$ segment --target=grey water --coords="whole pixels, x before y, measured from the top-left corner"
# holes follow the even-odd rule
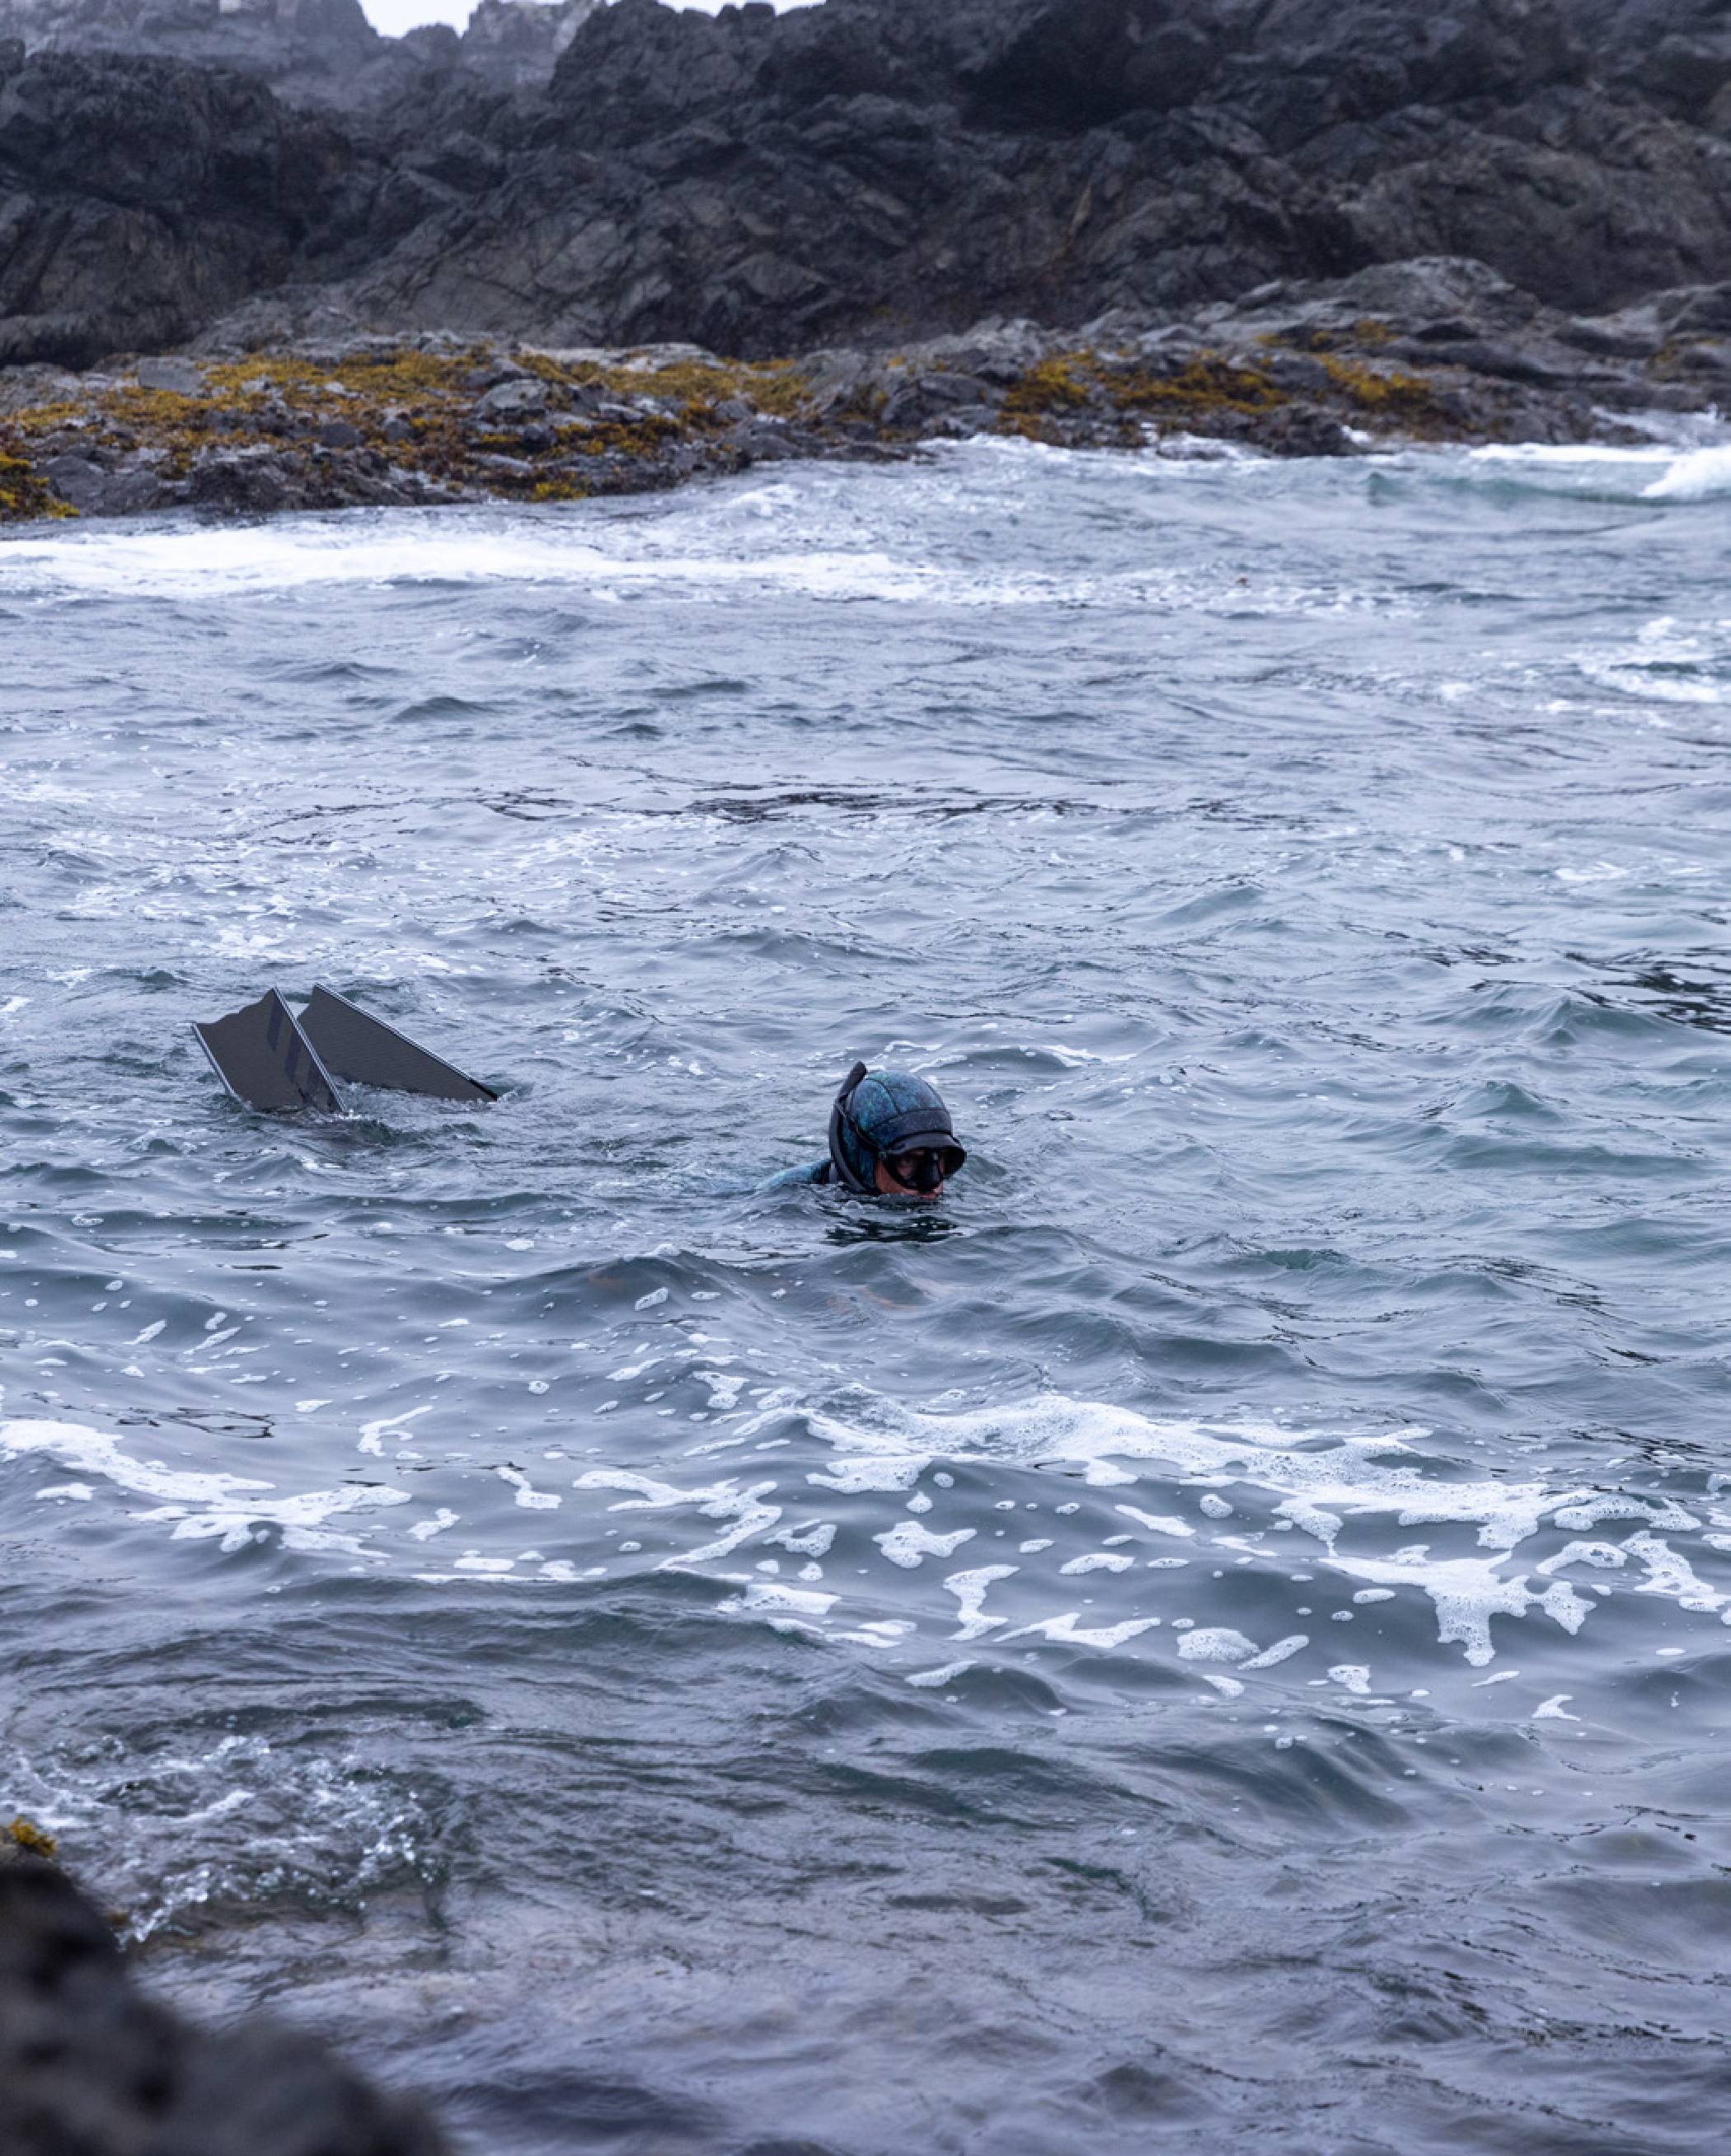
[[[368,2070],[432,2097],[470,2152],[883,2156],[892,2151],[1668,2152],[1719,2147],[1731,2086],[1731,450],[1704,442],[1621,454],[1430,452],[1324,464],[1097,456],[976,443],[898,469],[786,466],[653,500],[204,525],[33,527],[0,547],[0,1807],[34,1818],[125,1926],[147,1982],[201,2015],[264,2011],[330,2035]],[[324,980],[501,1089],[490,1108],[361,1095],[341,1118],[254,1116],[223,1095],[189,1022]],[[937,1083],[973,1157],[932,1208],[755,1186],[820,1150],[830,1093],[856,1055]]]

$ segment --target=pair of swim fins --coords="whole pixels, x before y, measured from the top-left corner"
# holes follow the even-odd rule
[[[362,1085],[392,1088],[453,1101],[495,1101],[497,1093],[321,984],[297,1016],[274,988],[254,1004],[211,1023],[194,1022],[194,1030],[222,1081],[237,1101],[254,1109],[342,1111],[344,1105],[334,1080],[339,1077]]]

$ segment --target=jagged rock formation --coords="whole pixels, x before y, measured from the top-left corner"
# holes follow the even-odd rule
[[[1707,127],[1722,136],[1731,131],[1731,15],[1722,0],[1574,0],[1573,14],[1580,33],[1610,80],[1630,86],[1685,121]]]
[[[584,23],[597,9],[602,0],[478,0],[458,44],[454,59],[488,83],[521,91],[539,90],[549,83],[556,64]]]
[[[1273,276],[1345,275],[1372,263],[1434,253],[1473,255],[1552,302],[1597,307],[1731,270],[1731,147],[1650,93],[1603,85],[1565,8],[1550,0],[1465,0],[1446,13],[1322,0],[842,0],[780,18],[749,8],[711,21],[641,0],[622,0],[585,24],[557,67],[544,118],[497,186],[412,234],[359,288],[379,317],[536,332],[566,341],[688,336],[726,349],[761,352],[840,336],[909,335],[998,313],[1078,323],[1113,305],[1153,313],[1228,297]]]
[[[836,0],[781,16],[749,3],[714,18],[630,0],[520,33],[565,45],[545,89],[505,0],[489,0],[468,39],[499,57],[494,74],[454,62],[450,33],[417,33],[418,57],[365,112],[314,121],[252,87],[182,64],[45,51],[0,64],[0,355],[62,358],[182,340],[245,302],[259,341],[331,325],[386,331],[448,329],[566,345],[683,340],[749,357],[843,341],[881,346],[998,316],[1076,327],[1109,311],[1145,324],[1232,298],[1273,278],[1341,278],[1375,264],[1434,254],[1477,258],[1544,302],[1578,313],[1731,276],[1731,70],[1722,0],[1457,0],[1444,12],[1393,0]],[[354,0],[300,0],[351,35]],[[0,0],[10,7],[94,7],[97,0]]]
[[[192,2027],[134,1986],[108,1923],[51,1862],[19,1853],[10,1838],[0,1841],[0,2147],[10,2156],[443,2156],[444,2139],[417,2107],[378,2093],[310,2039],[257,2026],[217,2036]]]
[[[34,358],[81,366],[118,348],[150,349],[173,344],[244,297],[298,270],[339,274],[363,259],[358,242],[389,225],[389,191],[376,164],[325,122],[286,109],[260,85],[236,74],[110,54],[40,54],[23,61],[15,44],[0,59],[0,364]]]
[[[286,101],[357,113],[374,111],[456,72],[494,89],[529,91],[545,86],[565,47],[602,0],[479,0],[461,36],[443,24],[430,24],[397,39],[375,31],[358,0],[0,0],[0,38],[18,38],[28,52],[105,52],[166,58],[235,69],[269,84]]]
[[[178,59],[193,64],[234,68],[291,95],[296,89],[335,89],[376,58],[385,44],[367,20],[359,0],[0,0],[0,37],[17,37],[28,52],[109,52]]]

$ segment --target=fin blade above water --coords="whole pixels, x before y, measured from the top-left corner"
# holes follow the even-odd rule
[[[450,1101],[486,1103],[498,1099],[497,1091],[467,1075],[320,983],[315,988],[300,1015],[300,1025],[329,1070],[356,1083],[395,1089]]]
[[[243,1106],[268,1111],[306,1109],[340,1112],[343,1104],[320,1056],[279,992],[271,988],[254,1004],[212,1022],[194,1022],[194,1030],[226,1089]]]

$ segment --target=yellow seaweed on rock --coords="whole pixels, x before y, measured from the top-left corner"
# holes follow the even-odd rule
[[[64,393],[10,416],[0,434],[0,521],[71,515],[32,459],[68,449],[106,465],[144,455],[168,481],[183,481],[208,459],[266,451],[309,499],[342,499],[388,470],[422,483],[422,499],[471,493],[551,502],[655,483],[657,462],[683,442],[698,453],[666,479],[721,465],[728,429],[742,418],[794,421],[832,448],[866,422],[891,449],[919,434],[919,424],[884,429],[886,372],[916,365],[905,353],[879,362],[840,403],[827,403],[797,361],[728,360],[699,352],[565,352],[479,342],[431,352],[397,346],[325,360],[292,352],[206,362],[194,393],[149,389],[133,381],[99,380],[82,400]],[[1009,382],[995,431],[1038,441],[1135,448],[1156,428],[1257,438],[1259,423],[1294,404],[1295,395],[1257,356],[1206,348],[1169,355],[1080,347],[1045,353]],[[1393,368],[1377,352],[1391,334],[1386,323],[1365,316],[1346,330],[1317,328],[1258,341],[1309,350],[1328,377],[1322,398],[1385,429],[1447,438],[1452,416],[1428,377]],[[500,369],[503,380],[526,375],[546,384],[545,409],[516,416],[481,409],[486,385]]]
[[[1047,356],[1027,369],[1008,391],[1001,413],[997,431],[1036,439],[1052,439],[1051,422],[1071,413],[1104,407],[1121,423],[1124,440],[1134,440],[1141,419],[1155,416],[1175,423],[1228,413],[1246,416],[1269,412],[1291,401],[1288,394],[1261,368],[1211,350],[1201,351],[1170,372],[1115,356],[1109,361],[1086,349]]]
[[[723,362],[705,357],[568,359],[528,346],[506,352],[481,344],[433,353],[399,347],[325,361],[296,354],[256,354],[202,364],[202,386],[192,394],[114,382],[83,401],[59,398],[18,413],[11,424],[22,448],[70,433],[90,448],[127,455],[143,447],[162,454],[165,477],[182,480],[207,453],[269,449],[314,478],[332,455],[373,454],[436,485],[544,500],[581,499],[591,487],[551,466],[573,454],[648,459],[678,437],[719,434],[737,416],[722,408],[738,399],[764,417],[796,417],[809,402],[809,385],[791,361]],[[660,407],[580,425],[550,410],[552,439],[527,442],[506,424],[471,432],[478,396],[474,375],[506,358],[553,388]],[[0,470],[0,518],[72,514],[31,471],[27,459]],[[319,442],[318,429],[341,419],[361,437],[347,452]],[[510,454],[531,468],[513,474],[484,460]]]
[[[64,519],[75,517],[77,511],[55,496],[47,481],[38,474],[29,459],[0,446],[0,522],[28,521],[45,517]]]
[[[1130,371],[1112,391],[1121,409],[1158,411],[1180,408],[1184,413],[1201,415],[1221,410],[1248,414],[1272,410],[1291,401],[1289,393],[1279,387],[1265,371],[1209,350],[1199,354],[1174,375],[1161,375],[1145,369]]]
[[[1319,362],[1331,379],[1360,408],[1375,416],[1420,425],[1443,417],[1436,402],[1433,383],[1430,377],[1357,363],[1331,355],[1321,355]]]
[[[8,1830],[14,1843],[28,1852],[49,1860],[56,1856],[58,1840],[20,1814],[13,1819]]]

